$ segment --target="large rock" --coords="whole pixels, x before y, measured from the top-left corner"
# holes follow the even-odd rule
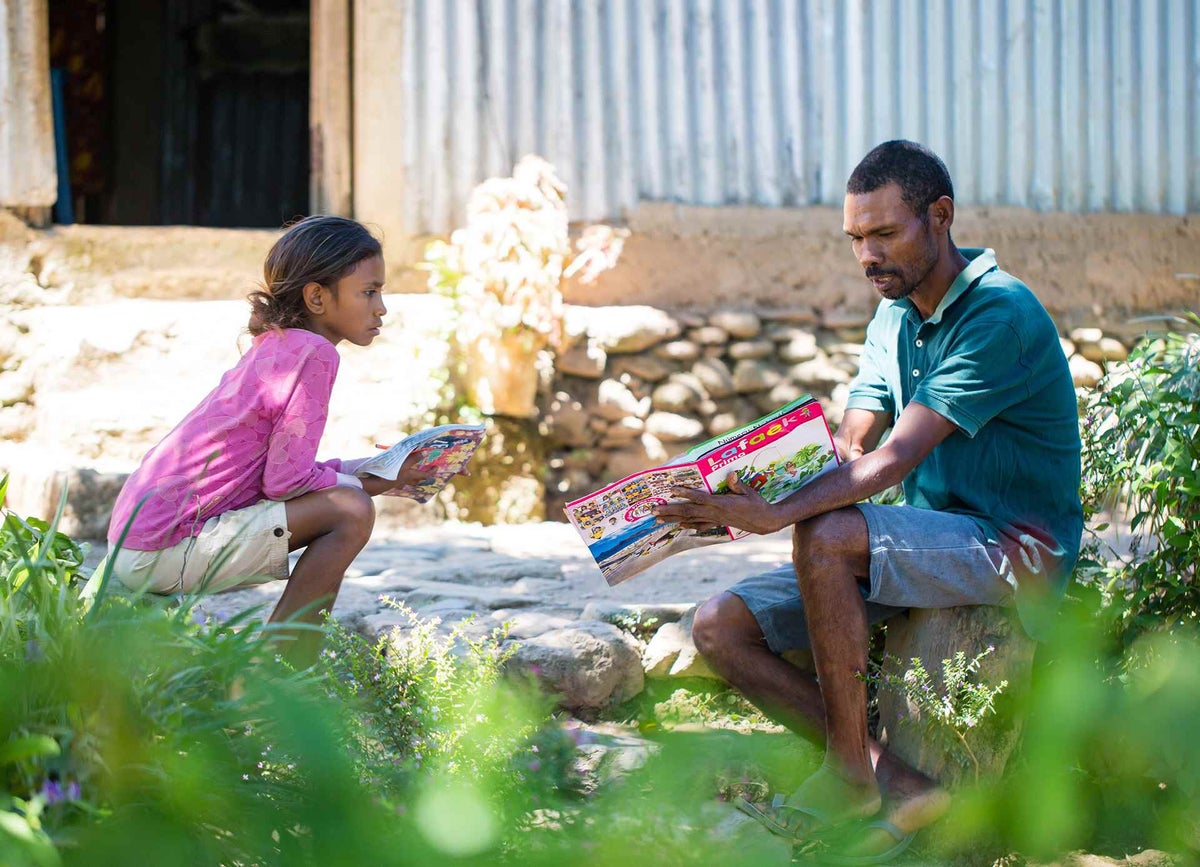
[[[654,355],[640,354],[634,354],[627,356],[622,356],[614,363],[612,371],[613,376],[619,379],[625,374],[629,374],[647,382],[659,382],[677,369],[675,365],[669,363]]]
[[[677,678],[691,678],[698,677],[721,680],[696,649],[692,635],[695,607],[692,607],[678,622],[666,623],[655,633],[643,652],[642,661],[647,677],[658,678],[670,677]]]
[[[719,358],[708,357],[698,360],[692,367],[691,373],[703,386],[710,398],[721,398],[729,396],[735,393],[735,385],[732,373],[726,363]]]
[[[767,340],[748,340],[732,343],[728,348],[728,353],[733,360],[750,359],[765,359],[773,357],[776,353],[776,348],[774,342]]]
[[[695,610],[695,605],[690,603],[629,603],[609,601],[589,602],[580,615],[580,620],[598,620],[616,625],[630,632],[640,634],[643,630],[652,633],[663,624],[675,623]]]
[[[757,315],[749,311],[723,310],[713,314],[710,319],[711,324],[722,329],[734,338],[745,340],[756,337],[762,329],[762,322]]]
[[[799,306],[795,307],[774,309],[763,317],[773,323],[781,323],[789,325],[804,326],[816,324],[820,318],[816,310],[810,306]]]
[[[1023,720],[1011,698],[1028,690],[1035,645],[1023,631],[1013,610],[990,606],[967,606],[938,610],[916,609],[888,621],[885,651],[885,675],[904,679],[913,658],[920,659],[940,695],[943,684],[943,663],[961,650],[969,661],[989,649],[972,681],[991,686],[1008,681],[996,703],[996,712],[985,716],[978,725],[965,730],[966,741],[977,762],[980,780],[998,779],[1019,741]],[[879,736],[898,757],[947,786],[974,781],[976,770],[972,761],[959,746],[954,733],[935,724],[930,730],[919,706],[903,689],[879,688]]]
[[[629,417],[645,418],[650,408],[650,399],[644,398],[639,400],[629,387],[615,379],[606,379],[600,383],[597,406],[598,415],[610,422]]]
[[[728,341],[729,337],[729,333],[722,328],[712,325],[689,330],[688,335],[689,339],[702,346],[724,346]]]
[[[757,403],[757,407],[765,414],[796,399],[809,392],[806,388],[788,380],[784,380],[776,385],[768,392],[759,394],[761,398]]]
[[[589,334],[601,348],[610,354],[632,353],[644,350],[663,342],[672,340],[683,332],[678,321],[662,310],[643,306],[596,308],[589,310],[587,329]]]
[[[633,416],[629,416],[610,423],[601,440],[600,445],[607,448],[618,448],[640,437],[647,428],[647,422]]]
[[[611,452],[603,476],[608,480],[618,479],[663,463],[671,457],[660,439],[647,432],[628,444]]]
[[[646,431],[665,442],[675,442],[691,440],[700,437],[704,431],[704,425],[700,420],[690,417],[668,412],[653,412],[647,418],[645,424]]]
[[[690,361],[696,359],[701,353],[700,347],[696,342],[689,340],[674,340],[656,347],[654,352],[659,357],[673,361]]]
[[[65,492],[67,498],[57,530],[82,540],[99,540],[105,538],[113,505],[128,475],[125,471],[68,465],[53,454],[44,453],[36,448],[23,451],[13,445],[1,444],[9,447],[0,448],[0,476],[10,474],[6,505],[22,516],[35,517],[51,521]]]
[[[768,390],[780,382],[783,375],[771,365],[763,361],[746,359],[738,362],[735,367],[733,373],[734,382],[737,392],[741,394]]]
[[[808,361],[814,358],[817,353],[817,342],[813,334],[805,332],[798,332],[791,336],[780,348],[779,356],[782,361],[792,364]]]
[[[1078,353],[1090,361],[1100,364],[1105,362],[1124,361],[1128,356],[1128,350],[1122,342],[1112,337],[1101,337],[1097,342],[1081,344],[1078,348]]]
[[[829,393],[837,384],[850,382],[853,376],[831,362],[827,357],[820,356],[811,360],[792,366],[789,371],[789,378],[807,389]]]
[[[873,310],[848,306],[842,306],[823,312],[822,323],[826,328],[833,330],[848,330],[865,329],[873,315]]]
[[[595,443],[595,435],[590,429],[588,424],[590,416],[581,401],[574,399],[565,392],[559,392],[549,403],[543,415],[547,427],[554,442],[573,448],[586,448]]]
[[[651,397],[653,408],[657,411],[663,411],[685,413],[692,411],[703,397],[702,388],[698,389],[692,383],[682,380],[674,375],[671,379],[655,388]]]
[[[1096,386],[1103,376],[1104,372],[1100,365],[1080,355],[1074,355],[1069,360],[1069,367],[1075,387],[1090,388]]]
[[[594,338],[576,344],[555,358],[555,368],[561,374],[578,376],[589,379],[597,379],[603,376],[607,360],[607,354]]]
[[[644,686],[644,675],[641,660],[641,648],[636,640],[615,626],[597,621],[577,621],[564,628],[550,631],[518,643],[509,664],[513,669],[530,671],[550,690],[559,695],[560,706],[584,718],[593,717],[600,711],[616,706],[641,692]]]

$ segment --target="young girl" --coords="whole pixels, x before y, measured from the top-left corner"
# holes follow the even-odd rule
[[[315,460],[340,359],[334,347],[343,340],[366,347],[378,336],[386,310],[381,291],[386,276],[380,243],[359,223],[339,217],[313,216],[292,225],[271,249],[264,264],[264,289],[250,294],[252,347],[183,421],[149,452],[125,484],[115,504],[108,535],[115,576],[131,589],[167,594],[203,589],[218,590],[275,579],[289,581],[269,621],[317,624],[331,607],[348,566],[369,540],[375,518],[371,496],[418,479],[407,462],[396,482],[353,473],[364,460]],[[314,662],[321,634],[313,628],[282,632],[291,639],[283,649],[292,662],[301,665]],[[289,577],[288,553],[305,548]]]

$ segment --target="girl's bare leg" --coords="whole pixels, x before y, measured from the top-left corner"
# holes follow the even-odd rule
[[[269,620],[274,623],[320,624],[334,603],[346,570],[369,540],[374,523],[375,513],[371,497],[363,491],[349,486],[334,486],[300,496],[286,502],[287,523],[290,532],[289,551],[305,549],[291,572],[286,588]],[[320,633],[311,629],[283,630],[279,631],[281,653],[297,668],[307,667],[316,661],[321,638]]]

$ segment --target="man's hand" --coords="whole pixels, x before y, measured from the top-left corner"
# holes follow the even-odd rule
[[[787,524],[781,521],[777,510],[756,491],[743,484],[735,472],[728,475],[729,494],[713,495],[698,489],[675,487],[671,492],[682,499],[654,507],[653,514],[663,523],[677,522],[688,528],[705,529],[715,526],[731,526],[754,534],[768,534],[783,528]]]

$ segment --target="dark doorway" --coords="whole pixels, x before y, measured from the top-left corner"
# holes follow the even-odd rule
[[[309,0],[51,0],[52,45],[84,45],[88,51],[62,55],[67,72],[64,101],[68,145],[74,149],[71,174],[77,221],[131,225],[182,224],[233,227],[274,227],[308,211]],[[85,147],[90,172],[81,172],[75,163]],[[76,14],[81,5],[89,6],[89,15]],[[98,88],[104,94],[98,105],[94,98]],[[80,99],[91,93],[92,104]]]

